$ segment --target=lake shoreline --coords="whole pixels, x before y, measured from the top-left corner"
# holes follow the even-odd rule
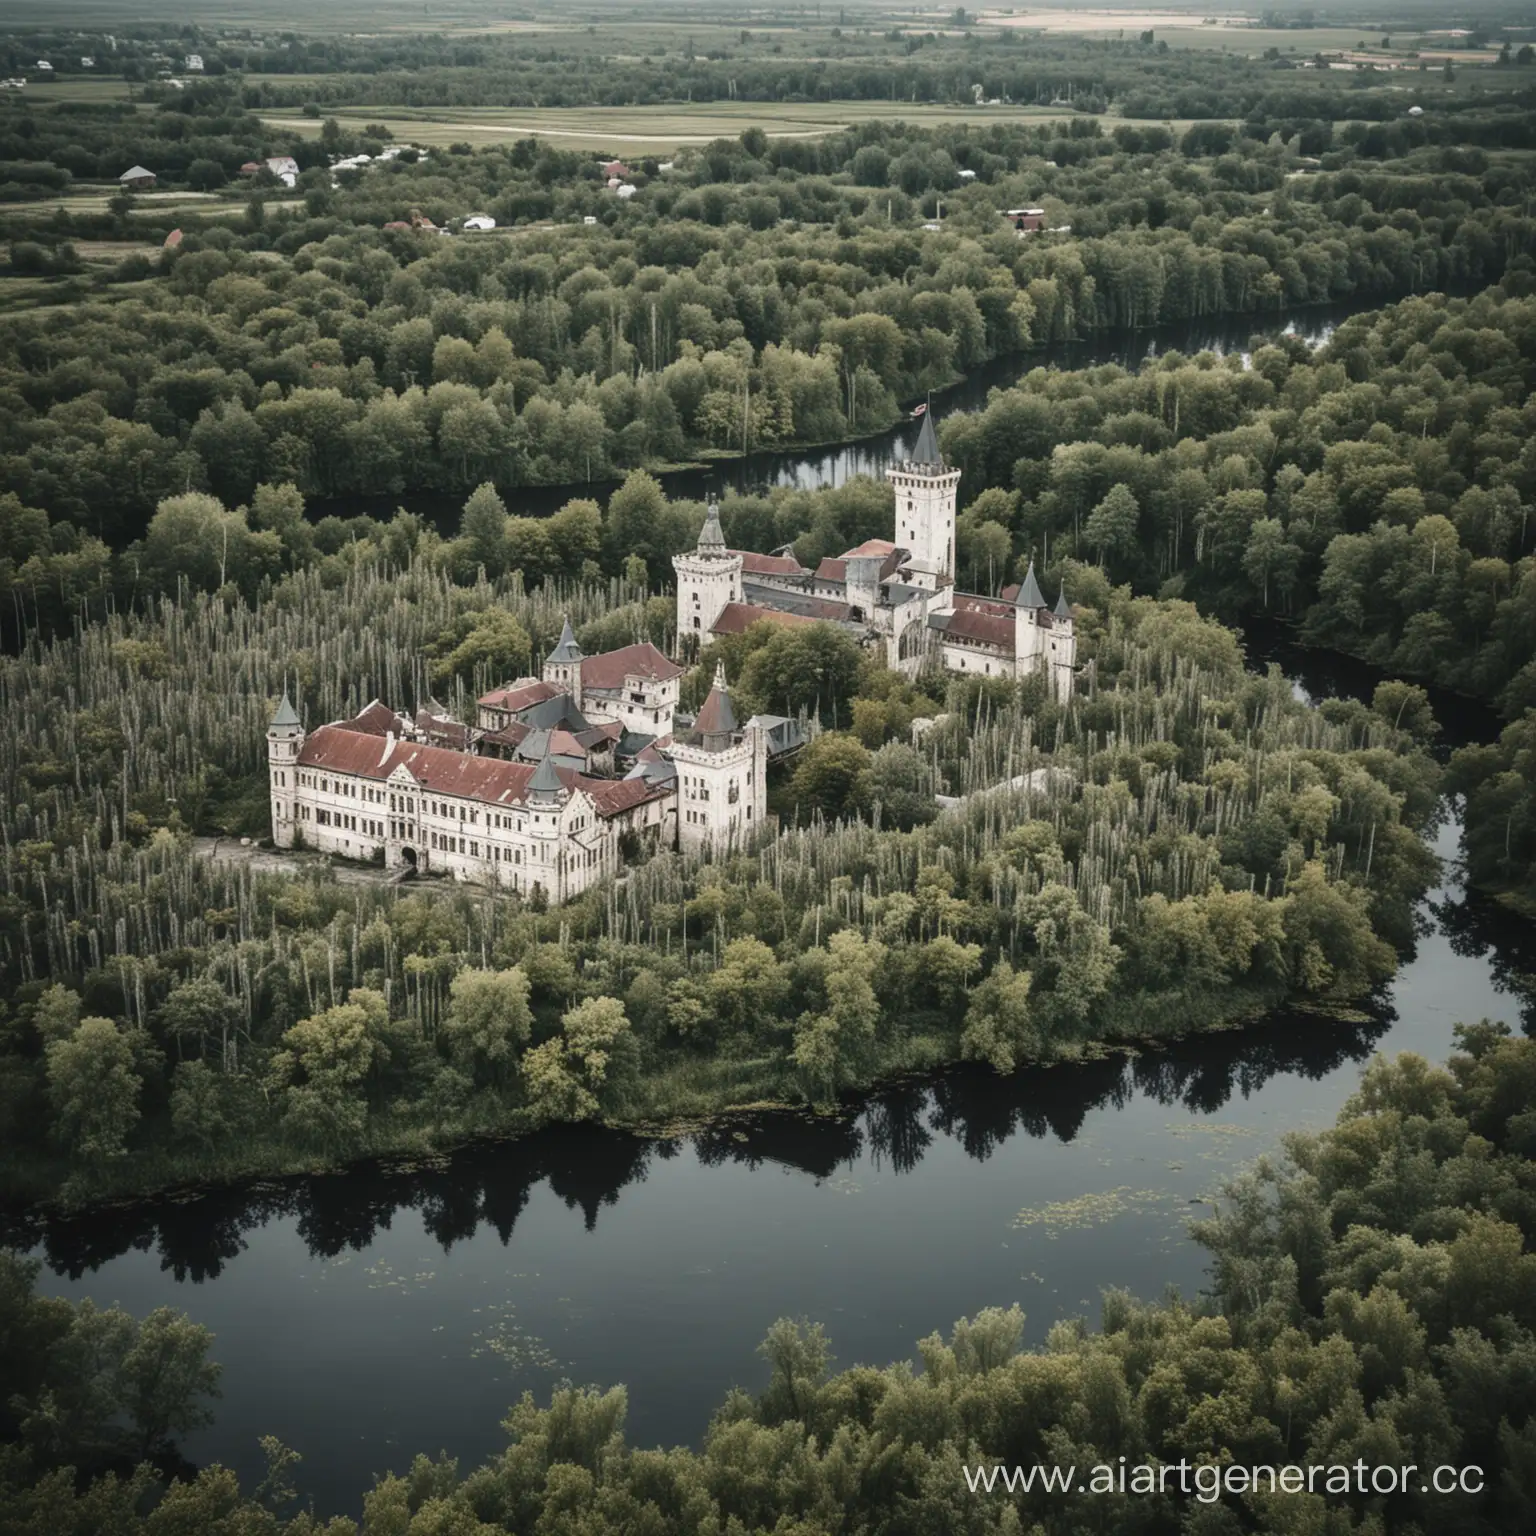
[[[78,1172],[53,1161],[0,1162],[0,1210],[14,1220],[117,1209],[154,1201],[187,1202],[261,1182],[344,1176],[365,1167],[384,1168],[404,1162],[445,1163],[460,1153],[522,1141],[550,1129],[589,1126],[645,1140],[670,1140],[715,1128],[736,1117],[755,1114],[792,1114],[816,1120],[855,1114],[875,1096],[901,1084],[930,1083],[948,1071],[974,1065],[958,1054],[923,1050],[937,1041],[929,1034],[903,1042],[907,1049],[832,1104],[816,1105],[760,1095],[699,1109],[657,1107],[653,1113],[599,1117],[588,1121],[537,1120],[522,1106],[509,1111],[504,1124],[438,1136],[427,1125],[373,1125],[366,1145],[339,1160],[268,1146],[269,1156],[219,1160],[219,1167],[184,1173],[167,1170],[174,1157],[140,1153],[138,1161],[149,1163],[144,1177],[123,1179],[72,1199],[70,1187]],[[1196,1037],[1242,1032],[1279,1013],[1303,1014],[1356,1024],[1372,1017],[1354,1005],[1372,995],[1351,999],[1308,999],[1279,988],[1244,987],[1219,998],[1203,995],[1210,1011],[1186,1027],[1139,1034],[1112,1031],[1079,1044],[1069,1053],[1021,1059],[1008,1077],[1035,1070],[1136,1057],[1165,1050]]]

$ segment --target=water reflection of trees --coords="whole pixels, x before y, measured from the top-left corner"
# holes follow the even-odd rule
[[[536,1186],[543,1183],[591,1228],[628,1186],[646,1178],[654,1162],[676,1157],[685,1145],[679,1140],[651,1140],[593,1127],[561,1127],[514,1142],[477,1145],[426,1163],[362,1166],[345,1174],[276,1181],[80,1213],[14,1213],[0,1220],[0,1242],[39,1248],[51,1268],[74,1279],[129,1251],[158,1252],[162,1267],[180,1281],[210,1281],[245,1249],[248,1234],[278,1217],[292,1220],[312,1255],[321,1259],[368,1248],[402,1211],[419,1211],[424,1227],[446,1251],[488,1225],[506,1245]],[[952,1139],[973,1159],[987,1159],[1014,1137],[1073,1141],[1093,1111],[1122,1108],[1138,1096],[1208,1114],[1282,1075],[1316,1079],[1367,1056],[1388,1025],[1386,1018],[1352,1024],[1288,1015],[1243,1031],[1195,1037],[1152,1053],[1025,1070],[1004,1079],[982,1069],[957,1069],[933,1079],[894,1084],[835,1114],[770,1113],[725,1118],[691,1137],[691,1150],[705,1167],[755,1169],[771,1165],[823,1180],[865,1158],[900,1175],[914,1170],[941,1137]]]
[[[1431,910],[1456,956],[1487,960],[1495,989],[1512,996],[1526,1033],[1536,1035],[1536,928],[1486,895],[1476,891],[1456,892],[1440,902],[1431,904]]]

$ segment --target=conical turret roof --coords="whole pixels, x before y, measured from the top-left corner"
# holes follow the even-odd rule
[[[1038,609],[1047,607],[1044,597],[1036,576],[1033,560],[1031,559],[1024,579],[1020,586],[1015,602],[1017,607],[1028,609]]]
[[[584,660],[584,654],[576,641],[569,619],[567,616],[564,621],[562,631],[556,647],[550,654],[548,661],[559,663],[569,663]]]
[[[301,724],[300,718],[294,708],[286,691],[270,723],[272,727],[295,727]]]
[[[1067,598],[1064,585],[1060,591],[1058,600],[1053,611],[1054,617],[1070,619],[1073,617],[1072,607]]]
[[[702,554],[722,554],[728,551],[719,516],[719,507],[716,499],[712,494],[708,503],[706,517],[699,536],[696,552]]]
[[[539,763],[529,783],[528,788],[530,795],[546,798],[558,798],[564,791],[564,786],[556,770],[552,755],[546,753]]]
[[[699,712],[695,725],[696,731],[705,736],[729,735],[738,728],[728,693],[723,663],[718,662],[711,690]]]
[[[912,454],[912,462],[926,465],[941,466],[943,461],[937,441],[933,412],[930,408],[924,415],[917,442]]]

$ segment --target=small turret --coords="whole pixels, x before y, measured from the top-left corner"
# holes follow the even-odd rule
[[[699,712],[694,726],[706,751],[722,751],[731,745],[737,731],[737,723],[728,693],[723,663],[718,661],[711,690]]]
[[[272,812],[272,834],[274,845],[281,848],[289,848],[295,845],[297,816],[294,792],[297,786],[298,760],[306,737],[301,720],[286,691],[269,724],[267,734],[270,788]]]
[[[1053,617],[1070,622],[1074,617],[1072,608],[1069,602],[1063,585],[1060,591],[1058,600],[1053,610]]]
[[[1047,608],[1046,602],[1036,576],[1033,560],[1031,559],[1015,600],[1015,606],[1020,609],[1035,610]]]
[[[552,755],[546,753],[537,766],[528,786],[528,797],[531,804],[558,804],[566,798],[569,792],[561,780],[556,770]]]
[[[706,558],[723,558],[729,556],[730,552],[727,546],[720,520],[718,500],[712,492],[707,505],[706,517],[695,548],[695,555]]]
[[[577,708],[581,708],[581,673],[584,654],[576,640],[569,618],[566,617],[556,646],[546,658],[543,669],[543,681],[563,689],[572,696]]]

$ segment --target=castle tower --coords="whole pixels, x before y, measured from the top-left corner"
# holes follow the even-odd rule
[[[571,798],[571,793],[558,776],[552,756],[546,752],[538,764],[528,784],[526,798],[529,809],[529,833],[534,841],[530,854],[529,878],[532,885],[541,887],[549,900],[557,904],[567,896],[566,850],[561,834],[564,810]]]
[[[929,410],[924,417],[912,458],[892,465],[886,472],[895,492],[895,525],[892,539],[899,547],[909,550],[914,562],[935,572],[940,585],[954,583],[956,568],[956,503],[960,471],[945,465],[937,443],[933,412]]]
[[[1014,601],[1015,635],[1014,656],[1015,664],[1014,675],[1021,679],[1041,667],[1045,638],[1045,627],[1049,622],[1046,603],[1031,559]]]
[[[1052,614],[1052,621],[1047,642],[1047,657],[1054,696],[1059,704],[1066,705],[1072,698],[1075,686],[1076,644],[1074,615],[1063,586]]]
[[[679,846],[685,851],[702,850],[725,853],[741,846],[764,821],[766,810],[766,733],[758,728],[739,728],[728,694],[723,664],[717,664],[713,685],[688,736],[675,742],[667,752],[677,769]]]
[[[279,848],[292,848],[296,843],[297,811],[298,760],[305,738],[305,732],[299,717],[285,692],[267,730],[273,844]]]
[[[543,680],[568,692],[577,709],[581,709],[581,673],[584,654],[576,641],[568,616],[564,621],[562,631],[556,647],[546,658],[543,668]]]
[[[677,653],[688,654],[707,644],[710,630],[727,603],[742,601],[742,555],[727,548],[719,519],[719,504],[712,494],[699,538],[694,551],[673,556],[677,585]]]

